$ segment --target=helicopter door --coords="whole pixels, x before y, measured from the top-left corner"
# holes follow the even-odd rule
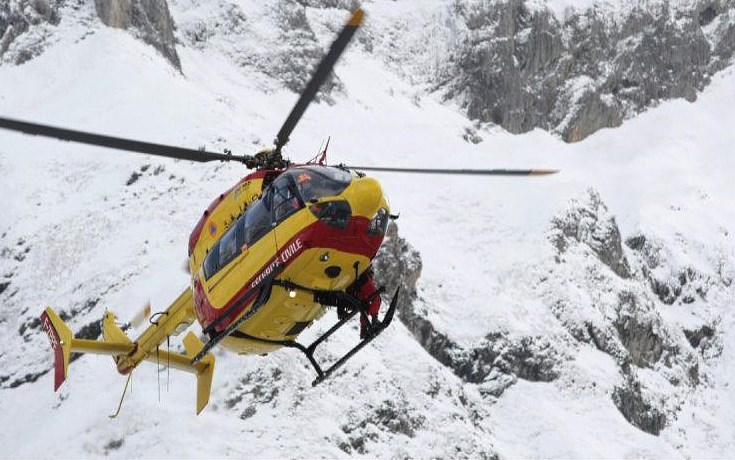
[[[214,255],[215,248],[211,251],[212,257],[219,261],[227,261],[232,248],[230,246],[235,243],[235,260],[226,266],[216,265],[209,290],[209,296],[212,303],[216,308],[221,308],[233,299],[236,294],[242,289],[244,280],[254,279],[260,273],[267,268],[276,251],[276,246],[273,235],[272,212],[272,194],[270,189],[249,207],[246,212],[227,233],[218,243],[216,248],[220,254]]]
[[[280,223],[292,215],[304,206],[297,195],[291,175],[283,174],[272,184],[273,194],[272,206],[273,210],[273,221],[275,225]]]

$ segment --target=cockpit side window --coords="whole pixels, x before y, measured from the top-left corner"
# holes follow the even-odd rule
[[[243,216],[231,226],[209,252],[205,258],[203,265],[204,275],[207,280],[241,254],[243,247],[252,245],[265,235],[272,229],[271,208],[272,192],[269,191],[251,205]]]
[[[238,234],[237,225],[232,225],[228,230],[212,248],[204,260],[204,271],[205,279],[208,279],[233,260],[241,253],[241,245],[238,241]]]
[[[295,188],[292,177],[288,175],[283,175],[273,183],[273,200],[272,204],[274,220],[275,223],[279,223],[303,207],[303,204],[296,194]]]
[[[236,235],[236,227],[234,224],[221,238],[219,245],[219,266],[222,267],[226,265],[240,253],[240,245],[237,244]]]
[[[209,279],[213,274],[217,272],[220,266],[219,263],[219,244],[215,244],[209,252],[204,260],[203,267],[205,279]]]
[[[255,243],[272,229],[271,211],[272,189],[264,194],[262,198],[253,204],[247,211],[244,217],[244,227],[243,231],[244,235],[243,242],[249,246]]]

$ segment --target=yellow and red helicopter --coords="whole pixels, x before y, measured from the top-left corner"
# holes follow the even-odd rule
[[[187,250],[191,283],[166,310],[151,317],[151,325],[134,341],[117,325],[115,315],[108,311],[102,319],[102,340],[78,339],[50,306],[40,316],[55,355],[55,391],[67,377],[72,352],[111,355],[120,373],[128,374],[143,361],[165,362],[172,367],[197,375],[197,414],[208,404],[215,361],[209,350],[218,345],[242,355],[263,354],[285,347],[295,348],[304,354],[318,375],[312,385],[319,384],[390,325],[396,309],[399,292],[395,292],[381,321],[374,307],[382,291],[372,284],[371,263],[382,243],[389,220],[394,218],[380,183],[361,171],[488,175],[542,175],[557,172],[552,170],[417,169],[384,167],[325,166],[326,147],[320,160],[296,166],[280,154],[290,135],[363,20],[364,12],[357,8],[336,38],[278,133],[273,147],[253,155],[240,156],[163,145],[66,129],[0,117],[0,128],[99,146],[192,161],[238,161],[255,170],[217,198],[206,209],[191,234]],[[329,367],[323,368],[314,357],[314,350],[356,315],[360,315],[363,332],[359,343]],[[301,332],[324,314],[327,307],[337,307],[339,321],[307,347],[295,340]],[[158,348],[172,335],[177,335],[188,329],[197,320],[208,340],[205,344],[191,331],[183,338],[184,354]]]

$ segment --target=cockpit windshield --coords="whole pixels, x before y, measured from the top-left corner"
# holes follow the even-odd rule
[[[292,169],[286,173],[293,177],[303,201],[307,202],[328,196],[332,196],[340,194],[350,183],[352,179],[352,175],[347,171],[339,168],[319,166],[306,166]]]

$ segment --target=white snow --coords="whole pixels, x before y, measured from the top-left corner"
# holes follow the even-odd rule
[[[461,139],[471,120],[386,67],[382,58],[353,45],[335,69],[345,89],[334,105],[312,104],[286,149],[293,160],[309,159],[330,135],[330,163],[399,166],[561,169],[557,176],[521,178],[463,178],[376,173],[399,217],[400,234],[419,250],[424,264],[418,294],[433,324],[458,343],[473,344],[495,330],[517,337],[560,337],[565,331],[534,286],[554,262],[548,232],[551,218],[593,186],[615,216],[624,238],[638,232],[657,237],[672,249],[672,265],[701,267],[707,273],[719,258],[731,267],[735,250],[734,156],[735,73],[731,67],[717,75],[695,102],[667,101],[616,129],[602,130],[579,144],[567,144],[543,130],[515,136],[497,129],[480,129],[484,141],[476,145]],[[452,457],[496,451],[503,457],[639,458],[726,457],[735,452],[735,397],[728,386],[735,360],[735,325],[732,290],[709,302],[709,312],[666,311],[668,322],[693,322],[692,317],[720,316],[723,351],[707,369],[706,381],[683,405],[676,418],[657,438],[631,426],[614,406],[609,395],[620,378],[610,357],[591,348],[562,344],[571,356],[557,382],[518,382],[496,400],[488,400],[431,358],[400,323],[390,329],[326,384],[311,390],[311,372],[304,359],[287,350],[259,358],[241,358],[218,351],[212,402],[200,417],[194,416],[194,379],[177,372],[158,373],[155,366],[141,366],[134,374],[134,388],[116,421],[106,417],[116,407],[124,382],[108,359],[87,355],[71,365],[70,376],[58,394],[53,394],[51,374],[17,388],[0,390],[0,444],[10,457],[335,457],[363,455],[339,449],[367,413],[394,399],[401,414],[423,420],[413,437],[377,427],[366,445],[368,457]],[[85,318],[97,318],[109,307],[125,322],[148,300],[162,309],[189,283],[183,269],[189,232],[210,200],[247,172],[236,164],[192,164],[58,142],[0,131],[0,249],[9,248],[11,256],[0,258],[0,276],[13,272],[9,291],[20,290],[2,307],[0,369],[32,372],[50,367],[51,354],[45,336],[25,340],[17,332],[27,317],[36,317],[47,303],[63,310],[102,298]],[[84,21],[93,13],[90,6],[65,10],[53,44],[43,54],[21,66],[0,66],[0,115],[161,143],[251,153],[274,136],[297,96],[233,60],[232,56],[261,42],[237,43],[219,34],[200,47],[178,45],[183,74],[171,68],[162,56],[127,33]],[[371,2],[369,32],[380,35],[383,19],[403,14],[422,2]],[[208,18],[210,11],[203,2],[177,0],[171,10],[182,28]],[[239,3],[262,38],[269,33],[258,23],[263,6],[252,1]],[[275,372],[281,391],[270,399],[249,392],[260,380],[271,383]],[[557,15],[600,2],[551,0],[546,3]],[[326,359],[335,357],[355,339],[355,330],[336,340]],[[143,164],[151,167],[129,188],[125,183]],[[228,400],[245,391],[246,398],[228,408]],[[332,33],[325,28],[318,35],[327,44]],[[240,418],[252,401],[256,414]],[[30,246],[22,262],[11,257]],[[591,308],[578,315],[598,315]],[[108,443],[124,439],[118,449]]]

